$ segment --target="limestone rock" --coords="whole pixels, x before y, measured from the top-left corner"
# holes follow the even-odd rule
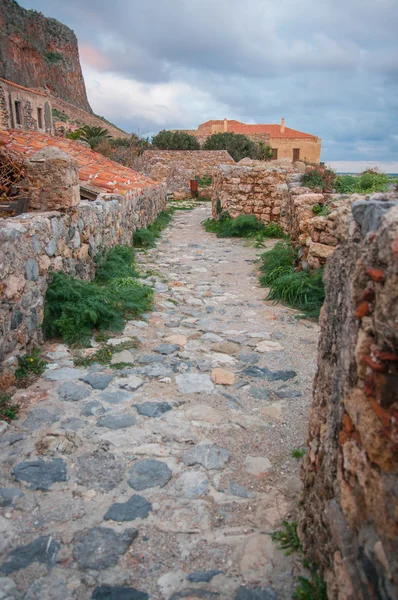
[[[215,384],[232,386],[235,381],[235,376],[233,372],[226,369],[220,368],[215,368],[212,372],[212,379]]]

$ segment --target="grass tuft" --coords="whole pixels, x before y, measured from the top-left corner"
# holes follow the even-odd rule
[[[257,219],[256,215],[240,215],[235,218],[231,218],[228,212],[221,212],[219,219],[208,219],[202,223],[207,232],[214,233],[220,238],[234,237],[254,239],[257,243],[261,241],[265,238],[281,237],[285,237],[282,229],[280,225],[272,222],[267,225]]]
[[[18,419],[18,413],[20,409],[20,406],[12,403],[12,399],[10,395],[0,392],[0,420],[4,420],[8,422],[14,420]]]
[[[299,576],[299,583],[295,589],[292,596],[294,600],[327,600],[327,587],[325,582],[323,578],[315,571],[314,571],[310,580],[304,577]]]
[[[15,376],[17,380],[26,380],[35,375],[39,376],[45,371],[46,367],[46,363],[41,357],[41,352],[39,348],[35,348],[29,353],[23,356],[18,357],[18,366],[15,372]]]
[[[296,448],[291,451],[291,456],[294,458],[298,459],[298,460],[303,458],[305,456],[306,452],[306,450],[304,449]]]
[[[284,520],[282,521],[283,529],[275,532],[271,534],[271,539],[280,543],[279,549],[284,550],[284,555],[291,555],[294,551],[301,550],[301,546],[297,531],[297,523],[293,521],[289,522]]]

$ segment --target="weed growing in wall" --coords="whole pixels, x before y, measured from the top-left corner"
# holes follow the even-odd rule
[[[331,208],[328,206],[317,204],[316,204],[312,207],[312,211],[315,215],[320,216],[326,216],[330,214],[331,212]]]
[[[284,521],[282,521],[283,529],[275,532],[271,534],[271,540],[279,542],[279,549],[284,550],[284,555],[289,555],[295,551],[301,549],[301,546],[297,531],[297,522],[290,522]]]
[[[41,358],[41,354],[40,349],[37,348],[23,356],[18,357],[18,366],[15,372],[15,376],[17,380],[26,380],[34,376],[40,376],[45,370],[46,366],[46,362]]]

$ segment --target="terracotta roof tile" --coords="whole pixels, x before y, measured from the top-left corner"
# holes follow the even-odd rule
[[[233,124],[230,126],[228,122],[228,130],[235,133],[250,134],[269,134],[271,138],[306,138],[315,139],[318,137],[311,134],[306,133],[286,127],[285,128],[283,134],[281,131],[281,126],[278,124],[249,124],[237,125]]]
[[[93,151],[86,146],[76,141],[51,136],[35,132],[15,130],[0,131],[0,143],[3,142],[6,146],[18,153],[28,156],[49,145],[58,147],[75,158],[79,165],[79,177],[80,183],[94,186],[103,192],[124,195],[145,188],[153,186],[160,187],[159,183],[119,163],[115,162],[100,154]]]
[[[0,78],[0,82],[2,82],[6,84],[22,90],[30,92],[36,94],[46,97],[46,94],[37,90],[30,88],[28,88],[10,81],[3,78]]]

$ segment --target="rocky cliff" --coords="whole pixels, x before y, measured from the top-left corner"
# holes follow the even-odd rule
[[[73,31],[63,24],[54,19],[45,17],[39,12],[22,8],[13,0],[0,0],[0,77],[31,88],[39,88],[59,97],[84,110],[92,113],[87,96],[79,59],[77,39]]]

